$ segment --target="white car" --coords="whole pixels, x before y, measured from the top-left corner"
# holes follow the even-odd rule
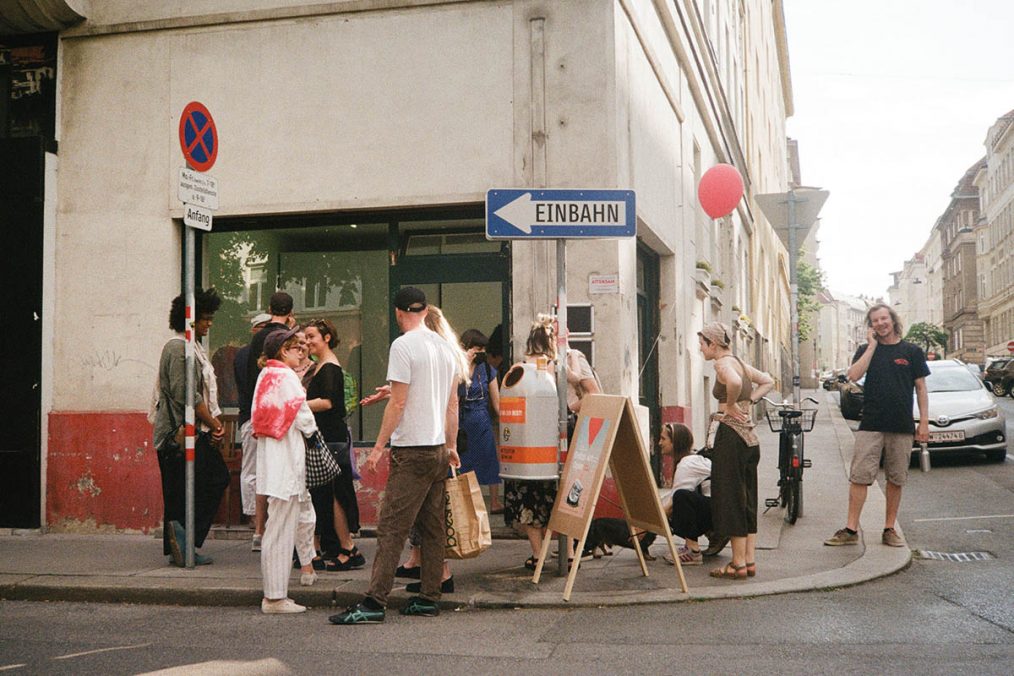
[[[964,363],[954,360],[929,361],[930,374],[926,379],[928,393],[929,433],[929,449],[931,453],[984,453],[991,461],[1004,462],[1007,452],[1006,420],[993,395],[976,376],[972,374]],[[918,424],[919,418],[918,405],[913,401],[913,417]]]

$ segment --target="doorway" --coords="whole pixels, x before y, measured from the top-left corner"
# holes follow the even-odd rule
[[[659,303],[660,299],[660,269],[659,256],[639,241],[637,249],[637,262],[636,266],[639,370],[639,403],[649,410],[649,443],[652,468],[657,480],[661,480],[661,467],[660,458],[653,443],[660,431],[659,374],[658,344],[660,335]]]
[[[7,241],[15,244],[0,269],[0,283],[5,291],[5,328],[0,334],[0,352],[6,380],[0,391],[0,404],[8,422],[0,449],[0,526],[15,528],[40,528],[41,464],[41,405],[43,222],[45,154],[43,136],[20,138],[0,138],[0,166],[19,168],[6,174],[0,190],[0,213]]]

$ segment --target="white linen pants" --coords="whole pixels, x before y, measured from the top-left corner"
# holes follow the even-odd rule
[[[268,516],[262,541],[261,568],[263,582],[264,598],[275,600],[287,598],[289,581],[292,570],[292,553],[295,545],[299,557],[300,565],[310,565],[315,554],[313,539],[316,518],[312,503],[307,493],[306,501],[301,501],[294,495],[289,500],[268,496]]]
[[[242,449],[242,456],[240,474],[241,501],[243,514],[249,516],[255,516],[256,494],[257,439],[253,436],[251,422],[247,421],[240,426],[240,437]]]

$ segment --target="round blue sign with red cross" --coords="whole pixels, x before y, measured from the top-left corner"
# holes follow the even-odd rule
[[[186,105],[181,116],[179,126],[179,136],[182,152],[189,166],[194,169],[201,172],[208,171],[214,164],[217,158],[218,146],[217,130],[213,119],[207,108],[199,102],[194,101]]]

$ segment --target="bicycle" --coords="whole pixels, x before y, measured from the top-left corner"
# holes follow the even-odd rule
[[[776,402],[764,396],[764,401],[772,405],[776,410],[764,410],[771,432],[779,432],[779,497],[765,499],[766,508],[782,506],[786,510],[785,521],[790,524],[794,524],[803,511],[802,477],[804,468],[811,467],[811,461],[805,458],[804,449],[804,433],[812,431],[818,409],[814,408],[796,408],[792,402]],[[819,406],[818,400],[806,396],[802,402],[809,401]]]

